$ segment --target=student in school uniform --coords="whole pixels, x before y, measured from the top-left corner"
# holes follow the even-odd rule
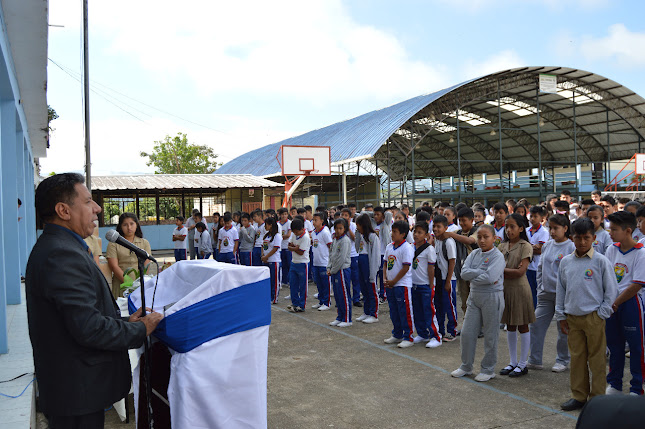
[[[549,218],[549,229],[552,240],[548,241],[542,248],[541,256],[536,275],[538,292],[537,297],[538,302],[535,311],[535,322],[530,325],[530,353],[527,367],[530,369],[543,370],[543,350],[546,333],[554,317],[556,300],[557,277],[561,261],[564,257],[574,252],[576,246],[569,238],[570,223],[568,217],[563,215],[554,215]],[[552,372],[562,372],[567,369],[570,361],[566,335],[558,328],[558,337],[556,346],[557,354],[556,361],[552,368]]]
[[[410,227],[406,221],[396,221],[392,227],[392,243],[388,244],[385,254],[386,264],[384,268],[384,284],[387,289],[387,299],[390,310],[390,316],[393,326],[392,335],[383,341],[387,344],[393,344],[398,343],[398,348],[407,348],[414,344],[412,335],[414,330],[413,322],[414,318],[412,303],[412,274],[410,269],[413,261],[415,247],[405,240]]]
[[[350,274],[351,260],[350,253],[351,241],[347,235],[348,225],[344,218],[339,218],[334,223],[334,237],[329,254],[326,274],[332,281],[337,311],[337,318],[329,324],[332,326],[336,326],[340,328],[352,326],[352,308],[350,292]]]
[[[457,213],[455,207],[450,206],[444,208],[444,216],[447,218],[448,222],[447,232],[456,232],[460,230],[460,228],[458,224],[457,223]]]
[[[609,372],[607,376],[607,394],[621,394],[623,390],[623,374],[625,362],[625,341],[629,345],[630,353],[630,359],[631,385],[629,391],[630,395],[643,395],[643,370],[645,366],[645,357],[643,351],[645,344],[645,336],[643,322],[645,305],[643,294],[643,287],[645,287],[645,245],[635,242],[632,235],[636,225],[636,217],[629,212],[621,211],[609,215],[611,238],[615,243],[608,248],[605,255],[613,267],[618,286],[618,296],[612,306],[614,313],[606,322],[606,332],[607,346],[610,352],[609,361]]]
[[[281,243],[282,239],[278,229],[277,222],[273,217],[269,216],[265,220],[264,224],[267,231],[262,238],[263,239],[262,254],[261,260],[270,270],[271,294],[271,304],[277,304],[280,287],[281,264],[280,253]]]
[[[504,241],[505,237],[505,220],[509,214],[507,205],[503,203],[497,203],[493,206],[494,218],[494,225],[496,237],[495,244],[496,248]]]
[[[602,207],[597,205],[593,205],[588,210],[586,216],[593,222],[595,229],[595,239],[593,243],[594,250],[604,255],[608,247],[614,244],[609,234],[605,228],[604,219],[604,211]]]
[[[491,225],[481,225],[477,231],[478,248],[472,251],[465,260],[461,272],[461,277],[470,283],[470,293],[461,333],[460,347],[462,364],[458,369],[452,372],[451,376],[456,378],[472,374],[478,335],[483,332],[484,336],[484,356],[481,363],[481,371],[474,379],[479,382],[485,382],[495,377],[495,366],[497,362],[497,346],[499,335],[499,321],[502,315],[505,303],[503,293],[504,271],[506,263],[502,254],[494,245],[495,231]]]
[[[605,394],[606,378],[606,344],[605,322],[613,313],[612,307],[617,295],[617,285],[613,267],[606,257],[593,250],[594,232],[595,226],[589,219],[581,218],[572,223],[571,227],[574,244],[576,248],[575,252],[561,259],[557,280],[556,301],[555,312],[560,328],[568,337],[568,344],[571,355],[570,382],[572,398],[560,405],[562,410],[569,411],[582,408],[589,398]],[[621,353],[624,357],[624,348]]]
[[[549,240],[549,233],[542,225],[547,211],[541,206],[537,205],[530,208],[530,227],[527,234],[529,241],[533,248],[533,258],[529,264],[526,274],[530,285],[533,299],[534,309],[537,307],[537,270],[540,259],[542,246]]]
[[[377,323],[378,319],[379,300],[376,283],[379,270],[381,266],[381,244],[378,236],[373,229],[372,221],[367,213],[363,213],[356,218],[356,230],[357,232],[355,244],[356,250],[359,254],[358,259],[359,278],[363,297],[363,315],[359,316],[356,320],[368,324]]]
[[[309,251],[311,242],[309,235],[305,229],[303,219],[298,216],[292,220],[291,225],[292,236],[291,234],[288,247],[292,254],[292,261],[289,276],[290,297],[292,304],[286,307],[288,311],[295,312],[304,312],[306,305],[308,277],[308,271],[310,259]]]
[[[603,207],[604,213],[604,227],[609,233],[610,223],[608,216],[612,214],[617,211],[617,202],[611,195],[605,195],[601,197],[599,205]]]
[[[637,211],[636,215],[637,221],[637,228],[640,233],[641,233],[642,237],[638,242],[640,243],[644,243],[645,245],[645,205],[640,207]]]
[[[225,226],[219,230],[218,235],[219,240],[218,257],[218,262],[237,264],[236,254],[237,254],[239,243],[239,239],[238,230],[232,224],[232,216],[228,213],[223,216]]]
[[[183,224],[184,220],[184,216],[176,216],[176,224],[177,228],[173,232],[172,238],[174,246],[174,254],[176,262],[187,259],[187,237],[188,233],[187,228]]]
[[[441,346],[441,341],[434,303],[434,276],[436,257],[436,252],[433,246],[428,243],[429,227],[426,221],[417,221],[414,227],[414,253],[412,267],[412,300],[414,316],[414,323],[417,334],[412,341],[416,343],[426,341],[426,348],[435,348]]]
[[[196,225],[200,222],[204,223],[205,226],[206,224],[207,223],[201,221],[203,221],[202,216],[200,212],[195,212],[193,216],[194,221],[195,223],[194,242],[192,245],[194,246],[196,255],[197,255],[197,259],[201,259],[200,257],[200,253],[199,249],[200,245],[200,238],[201,234],[199,230],[197,229]],[[208,229],[207,226],[206,229]]]
[[[350,268],[352,289],[352,302],[355,307],[363,307],[361,300],[361,285],[359,275],[359,270],[358,263],[359,255],[357,251],[355,242],[356,238],[356,224],[353,219],[351,208],[343,208],[341,211],[341,217],[346,220],[349,226],[347,233],[352,245],[350,251],[351,264]],[[354,209],[355,211],[355,204]]]
[[[437,310],[439,329],[442,337],[442,341],[448,342],[455,341],[457,334],[457,325],[458,319],[456,301],[456,277],[454,273],[454,269],[457,255],[456,250],[456,244],[454,239],[446,236],[448,221],[445,216],[437,215],[433,221],[433,231],[435,238],[435,247],[437,255],[437,259],[435,275],[436,279],[435,288],[435,306]],[[445,320],[447,316],[448,321],[446,330]]]
[[[510,359],[510,363],[500,371],[500,375],[507,375],[511,377],[519,377],[528,374],[527,366],[530,347],[530,339],[529,324],[536,322],[530,286],[526,274],[533,252],[526,233],[527,225],[526,219],[517,214],[509,214],[505,221],[505,228],[506,240],[500,244],[498,248],[506,260],[506,267],[504,271],[504,293],[505,305],[501,323],[507,324],[507,334]],[[518,361],[517,353],[517,331],[519,331],[520,343],[520,357]]]
[[[279,225],[281,229],[282,243],[280,252],[282,268],[282,284],[287,286],[292,253],[288,250],[288,244],[291,233],[291,222],[287,208],[282,207],[278,211],[279,221]]]
[[[251,260],[256,236],[256,231],[253,225],[250,221],[250,215],[247,213],[242,213],[240,219],[239,240],[239,261],[240,265],[248,266],[252,266]]]
[[[213,251],[212,247],[211,238],[206,225],[201,221],[196,224],[196,228],[199,233],[199,244],[198,251],[199,259],[209,259]]]
[[[263,212],[261,210],[257,210],[253,212],[254,228],[256,232],[255,243],[252,252],[252,257],[251,261],[253,266],[262,266],[263,264],[261,259],[262,253],[263,237],[267,232],[265,228]]]
[[[313,278],[318,290],[318,302],[311,307],[322,311],[329,310],[331,306],[330,299],[331,299],[332,281],[331,277],[327,274],[329,258],[329,252],[332,245],[332,237],[330,231],[324,224],[324,215],[321,213],[315,213],[313,219],[314,230],[312,234],[313,264]]]
[[[378,274],[379,288],[379,299],[380,303],[384,303],[386,299],[386,295],[383,280],[383,271],[385,250],[388,244],[392,242],[390,225],[393,218],[391,212],[386,213],[383,207],[378,206],[373,209],[373,221],[372,225],[373,229],[379,238],[381,245],[381,266]]]

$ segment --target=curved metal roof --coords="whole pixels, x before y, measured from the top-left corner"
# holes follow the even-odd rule
[[[240,156],[219,168],[215,174],[247,173],[264,177],[280,175],[280,167],[275,157],[281,145],[310,145],[331,146],[332,163],[337,164],[365,159],[374,161],[395,180],[406,175],[410,168],[412,149],[415,156],[415,176],[439,177],[499,172],[501,159],[504,171],[523,170],[536,167],[540,156],[543,165],[603,162],[631,157],[640,147],[645,135],[645,99],[614,81],[586,71],[562,67],[525,67],[502,71],[468,81],[434,93],[416,97],[397,104],[266,146]],[[540,74],[557,75],[557,93],[538,92],[538,78]]]

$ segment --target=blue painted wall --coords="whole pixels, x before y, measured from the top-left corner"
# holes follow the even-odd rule
[[[176,226],[174,225],[156,225],[142,226],[142,230],[144,238],[149,241],[152,251],[174,249],[174,245],[172,241],[172,233]],[[106,231],[116,229],[113,227],[101,227],[99,230],[99,234],[102,240],[102,249],[105,254],[108,242],[105,238]]]

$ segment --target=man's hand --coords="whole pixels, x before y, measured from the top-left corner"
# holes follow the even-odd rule
[[[162,314],[155,312],[146,314],[143,318],[138,319],[146,326],[146,335],[149,336],[156,328],[163,318]]]
[[[451,280],[447,279],[444,286],[444,290],[448,292],[451,292]]]
[[[129,317],[128,321],[131,322],[137,322],[141,320],[142,318],[142,310],[141,308],[139,309]],[[152,309],[146,307],[146,312],[148,313],[152,312]]]
[[[567,321],[566,320],[563,320],[559,321],[561,332],[566,335],[569,333],[569,326]]]
[[[268,261],[268,257],[266,256],[262,256],[261,258],[262,262],[266,262],[265,263]]]

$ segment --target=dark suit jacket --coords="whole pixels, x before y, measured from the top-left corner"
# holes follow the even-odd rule
[[[68,230],[54,225],[47,225],[31,252],[26,271],[26,290],[29,332],[32,343],[36,375],[40,396],[40,405],[44,414],[65,416],[86,414],[106,408],[128,394],[131,383],[131,372],[127,349],[141,347],[146,334],[145,325],[140,322],[132,323],[123,319],[104,276],[79,239]]]

